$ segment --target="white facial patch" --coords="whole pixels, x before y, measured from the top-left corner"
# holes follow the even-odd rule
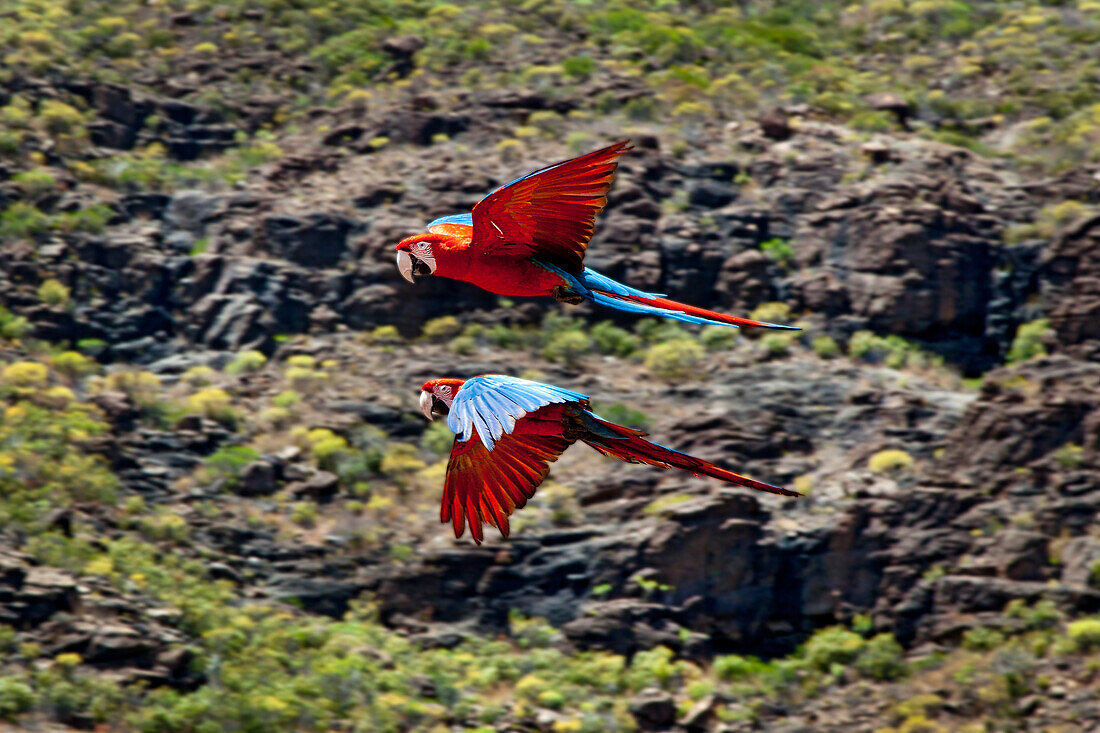
[[[420,261],[427,266],[433,274],[436,269],[436,261],[431,246],[428,242],[421,241],[414,244],[411,248],[412,254]]]

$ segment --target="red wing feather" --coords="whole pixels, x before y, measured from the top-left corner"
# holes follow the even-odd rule
[[[628,141],[623,141],[597,151],[541,169],[493,192],[475,206],[472,212],[475,246],[484,251],[519,256],[536,256],[572,272],[581,272],[586,247],[593,234],[595,218],[606,204],[606,196],[614,176],[618,157],[629,150]]]
[[[518,422],[515,431],[498,439],[492,451],[487,450],[475,431],[468,441],[455,440],[448,465],[441,507],[441,522],[452,522],[456,538],[461,536],[468,521],[472,537],[478,545],[483,541],[482,522],[496,526],[505,538],[510,534],[509,517],[515,510],[523,507],[549,473],[549,463],[555,461],[573,441],[560,435],[562,405],[551,405]],[[560,434],[545,434],[553,430]]]

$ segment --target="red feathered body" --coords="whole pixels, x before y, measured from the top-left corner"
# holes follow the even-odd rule
[[[452,224],[446,226],[446,231],[413,237],[403,241],[415,241],[422,238],[430,238],[435,256],[436,268],[435,275],[468,282],[495,294],[508,297],[539,297],[552,295],[555,287],[560,287],[566,284],[562,277],[549,271],[529,258],[519,258],[480,250],[472,246],[472,227]]]
[[[583,260],[594,230],[595,218],[604,207],[619,157],[630,149],[627,140],[542,169],[494,190],[477,204],[469,215],[446,216],[429,224],[427,233],[403,239],[398,245],[398,266],[406,278],[414,282],[418,263],[427,266],[433,275],[466,281],[494,294],[512,297],[551,296],[574,305],[586,299],[611,308],[644,315],[655,315],[693,323],[776,328],[790,328],[723,314],[670,300],[658,294],[633,289],[584,267]]]

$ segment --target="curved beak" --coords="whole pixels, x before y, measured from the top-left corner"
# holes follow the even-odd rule
[[[416,283],[413,275],[414,265],[413,259],[410,253],[402,250],[398,250],[396,259],[398,270],[403,277],[411,283]]]
[[[419,404],[421,411],[430,421],[434,421],[434,415],[433,411],[434,401],[434,397],[429,391],[420,391]]]

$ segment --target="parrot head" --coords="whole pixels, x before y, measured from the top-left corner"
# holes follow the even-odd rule
[[[437,243],[438,237],[432,234],[419,234],[403,239],[396,247],[397,253],[396,257],[398,270],[404,278],[410,282],[415,283],[417,277],[433,275],[437,267],[434,248]]]
[[[422,385],[419,401],[421,411],[430,420],[434,420],[436,415],[446,415],[449,411],[455,396],[465,380],[449,378],[432,379]]]

